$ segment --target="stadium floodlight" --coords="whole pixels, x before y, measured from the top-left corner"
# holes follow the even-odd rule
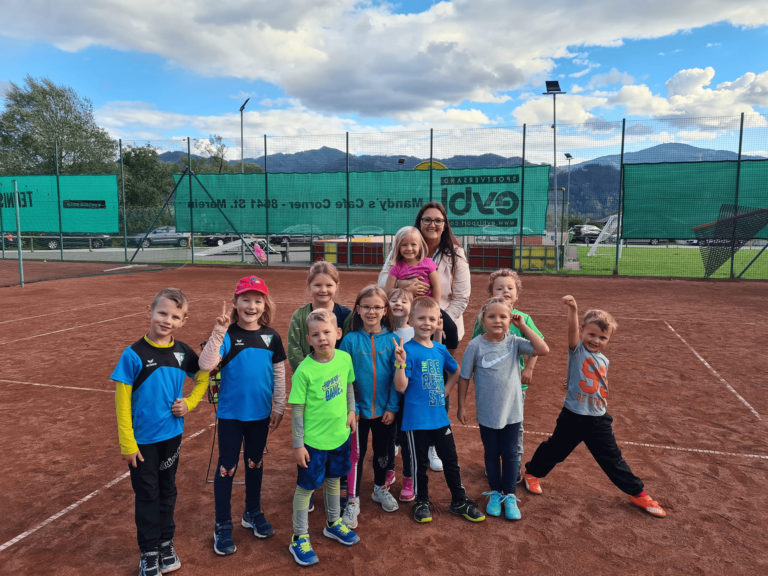
[[[547,96],[552,95],[553,99],[553,125],[552,123],[553,135],[554,175],[554,189],[557,190],[557,159],[556,136],[556,96],[559,94],[567,94],[561,91],[558,81],[545,81],[546,88],[546,92],[541,95]],[[554,212],[555,216],[554,223],[555,231],[555,268],[559,272],[559,248],[557,224],[557,200],[555,191],[554,206]]]
[[[406,159],[404,157],[400,157],[397,162],[398,166],[398,170],[400,170],[403,166],[405,162]]]
[[[566,214],[564,228],[567,235],[565,239],[569,239],[568,232],[569,221],[570,213],[570,185],[571,163],[573,156],[569,153],[564,153],[565,156],[568,162],[568,179],[567,183],[566,204],[565,210]]]
[[[246,100],[239,109],[241,118],[241,173],[244,173],[244,149],[243,128],[243,116],[244,110],[246,106],[250,99],[250,97],[246,99]]]

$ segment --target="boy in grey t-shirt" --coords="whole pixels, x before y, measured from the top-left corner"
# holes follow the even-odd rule
[[[532,494],[542,494],[539,479],[544,477],[559,463],[563,461],[583,441],[601,468],[616,486],[631,497],[631,502],[655,517],[665,517],[665,511],[643,491],[643,482],[633,474],[618,448],[612,429],[612,417],[606,412],[607,400],[609,394],[607,373],[609,361],[603,354],[610,339],[618,327],[612,316],[603,310],[587,310],[580,328],[578,324],[578,309],[575,299],[571,295],[563,297],[563,303],[568,307],[568,329],[569,349],[566,398],[552,436],[538,447],[531,461],[526,463],[525,486]]]
[[[518,465],[518,435],[523,416],[523,405],[519,356],[545,356],[549,350],[541,337],[528,326],[521,315],[513,313],[509,301],[497,296],[487,301],[482,308],[481,316],[486,332],[472,340],[468,345],[463,357],[459,380],[458,407],[458,420],[467,425],[466,399],[470,378],[474,377],[477,417],[484,449],[485,463],[490,491],[483,494],[489,497],[486,513],[499,517],[503,505],[507,519],[516,520],[521,517],[516,498],[516,479]],[[509,329],[513,323],[526,338],[510,335]]]

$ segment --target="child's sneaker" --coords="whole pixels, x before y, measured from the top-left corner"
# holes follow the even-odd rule
[[[309,505],[308,509],[308,513],[310,513],[314,511],[314,491],[313,491],[310,497]]]
[[[434,471],[439,472],[443,471],[443,465],[441,459],[437,456],[436,450],[434,446],[430,446],[428,454],[430,464],[430,468]]]
[[[396,499],[391,494],[387,485],[374,490],[372,497],[373,501],[380,504],[385,512],[393,512],[399,509]]]
[[[542,489],[539,482],[539,479],[529,474],[524,475],[525,486],[528,491],[534,494],[543,494]]]
[[[139,576],[159,576],[160,572],[159,565],[159,551],[152,551],[150,552],[142,552],[139,567]]]
[[[343,514],[343,518],[345,525],[352,529],[358,528],[358,517],[360,512],[359,497],[354,498],[349,498],[348,502]]]
[[[160,573],[163,574],[175,571],[181,567],[181,563],[179,558],[175,551],[173,544],[173,539],[166,541],[160,543],[159,559]]]
[[[464,497],[462,500],[450,503],[449,511],[454,514],[460,515],[472,522],[480,522],[485,520],[485,516],[480,512],[475,503]]]
[[[413,508],[414,519],[419,523],[427,523],[432,521],[432,517],[431,510],[432,504],[428,501],[421,500],[417,500],[414,505]]]
[[[266,519],[262,511],[261,510],[252,513],[244,512],[241,522],[243,527],[252,529],[256,537],[262,539],[268,538],[274,534],[274,528]]]
[[[396,475],[394,470],[389,470],[388,472],[387,470],[385,485],[389,487],[393,485],[395,483],[396,479]]]
[[[415,494],[413,488],[413,483],[412,478],[407,478],[407,477],[403,479],[403,486],[399,498],[400,501],[409,502],[415,500]]]
[[[340,518],[330,526],[326,523],[323,534],[327,537],[335,540],[346,546],[351,546],[359,542],[360,540],[359,536],[348,527],[344,523],[342,518]]]
[[[214,534],[214,550],[216,554],[224,556],[233,554],[236,550],[236,547],[232,537],[232,530],[233,526],[231,522],[225,522],[223,523],[216,523]]]
[[[521,520],[521,514],[517,504],[520,500],[513,494],[509,494],[504,497],[503,501],[505,512],[505,517],[510,520]]]
[[[665,517],[666,513],[657,502],[652,500],[651,497],[646,494],[642,496],[631,497],[631,503],[643,509],[654,517]]]
[[[482,494],[488,497],[488,502],[486,508],[486,513],[492,516],[497,517],[501,515],[502,503],[504,500],[504,496],[496,491],[489,491]]]
[[[299,535],[301,536],[292,535],[291,543],[289,549],[297,564],[301,566],[309,566],[318,563],[319,559],[313,550],[310,542],[309,535]]]

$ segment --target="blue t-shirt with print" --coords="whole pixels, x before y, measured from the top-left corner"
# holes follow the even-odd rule
[[[403,346],[406,353],[406,363],[405,374],[408,379],[408,386],[404,394],[402,430],[433,430],[448,426],[450,422],[445,407],[445,388],[443,374],[444,370],[452,374],[458,369],[458,365],[445,346],[439,343],[431,342],[433,347],[429,348],[411,339]]]

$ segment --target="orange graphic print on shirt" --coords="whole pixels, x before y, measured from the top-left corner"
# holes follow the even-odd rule
[[[596,362],[590,357],[584,359],[581,369],[582,374],[588,380],[579,380],[579,386],[585,394],[577,394],[577,400],[581,402],[585,402],[595,406],[603,406],[607,405],[606,399],[610,395],[607,386],[607,371],[605,366],[598,366]]]

